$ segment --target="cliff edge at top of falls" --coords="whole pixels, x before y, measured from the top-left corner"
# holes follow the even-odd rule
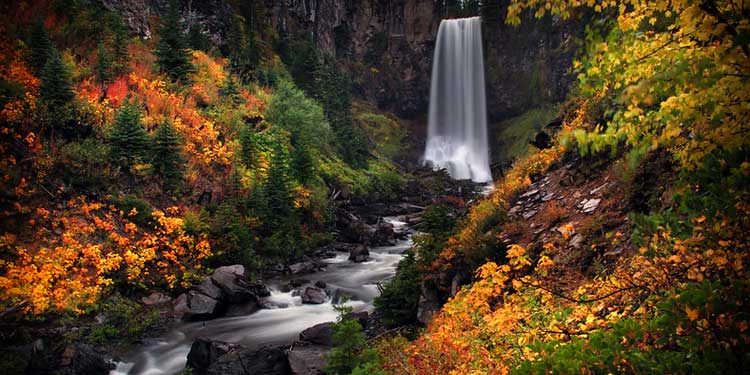
[[[433,0],[364,0],[356,2],[341,0],[257,0],[243,5],[252,9],[249,14],[255,19],[245,20],[261,38],[292,37],[311,35],[319,49],[333,56],[350,68],[357,95],[405,118],[414,118],[426,114],[429,95],[431,65],[436,35],[440,20],[452,16]],[[486,9],[497,16],[486,15],[483,27],[488,113],[490,122],[518,114],[543,104],[562,101],[574,77],[568,70],[582,29],[574,27],[577,21],[565,22],[551,16],[536,20],[531,13],[520,26],[509,26],[504,23],[504,4],[498,3],[495,9]],[[194,1],[178,0],[183,20],[199,24],[209,35],[214,45],[223,45],[232,19],[232,8],[227,0]],[[118,12],[133,31],[146,38],[153,36],[154,19],[166,11],[168,0],[100,0],[107,8]],[[276,35],[267,35],[271,29]]]

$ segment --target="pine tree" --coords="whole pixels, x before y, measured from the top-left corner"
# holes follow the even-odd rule
[[[45,66],[49,57],[54,53],[54,47],[45,27],[41,22],[37,22],[33,26],[30,32],[30,47],[31,49],[29,59],[29,64],[35,71],[40,72]]]
[[[181,167],[183,160],[180,154],[181,143],[177,132],[169,121],[166,118],[157,129],[153,135],[152,164],[156,173],[162,178],[165,187],[172,189],[178,186],[182,178],[182,174]]]
[[[98,79],[101,84],[104,85],[108,83],[112,80],[113,72],[113,59],[112,55],[103,41],[100,41],[98,45],[97,52],[97,60],[94,69],[96,73]]]
[[[128,46],[128,33],[126,27],[119,18],[118,18],[113,27],[112,48],[113,76],[121,76],[127,69],[127,65],[129,57]]]
[[[292,167],[297,181],[301,184],[307,183],[314,174],[314,161],[310,149],[310,144],[303,139],[297,139],[294,145],[292,156]]]
[[[148,137],[142,123],[140,111],[136,104],[127,99],[115,115],[114,127],[110,138],[111,144],[111,156],[113,163],[125,167],[129,167],[143,158],[147,147]]]
[[[190,27],[188,33],[188,40],[190,47],[194,50],[198,50],[208,52],[210,48],[211,43],[207,35],[202,31],[201,26],[197,23],[193,23]]]
[[[286,223],[292,214],[292,194],[289,183],[288,163],[289,165],[287,150],[280,142],[276,142],[273,148],[273,154],[269,171],[268,179],[264,188],[267,205],[267,210],[265,223],[269,228],[278,230]]]
[[[188,80],[188,75],[194,70],[191,61],[190,53],[187,48],[186,42],[180,22],[179,17],[177,2],[173,0],[170,3],[167,13],[163,19],[160,31],[160,37],[156,49],[157,61],[162,71],[166,72],[172,79],[184,82]]]
[[[49,110],[55,111],[60,109],[71,101],[75,96],[71,79],[71,73],[69,69],[63,62],[59,53],[53,50],[40,74],[41,81],[40,92],[40,97]]]
[[[237,105],[243,102],[241,95],[240,97],[239,85],[233,74],[229,74],[227,78],[224,83],[219,89],[219,95],[225,98],[230,100],[233,104]]]
[[[250,77],[250,73],[257,67],[260,56],[255,44],[255,39],[252,33],[247,31],[244,18],[239,15],[235,15],[232,20],[229,31],[227,45],[231,71],[238,75],[241,79],[246,80]]]
[[[362,168],[366,166],[369,153],[366,136],[361,128],[354,123],[351,111],[351,82],[349,77],[337,64],[332,56],[325,56],[315,71],[315,97],[323,106],[325,114],[336,138],[336,145],[341,156],[349,164],[357,168]]]

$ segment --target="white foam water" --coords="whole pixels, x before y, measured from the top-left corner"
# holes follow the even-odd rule
[[[272,294],[264,299],[265,308],[246,316],[221,318],[202,322],[183,323],[159,339],[132,352],[120,361],[110,375],[150,375],[179,374],[185,367],[187,354],[193,341],[198,337],[207,337],[216,340],[242,344],[250,349],[265,345],[288,344],[297,339],[300,331],[319,323],[335,321],[339,313],[335,310],[332,298],[319,305],[302,304],[300,296],[290,292],[282,292],[280,287],[292,277],[277,280],[269,285]],[[354,263],[348,260],[349,253],[339,253],[334,258],[325,259],[327,266],[325,271],[303,276],[312,282],[323,281],[327,283],[327,288],[336,294],[350,298],[345,304],[352,307],[353,311],[373,311],[373,300],[380,294],[376,284],[389,280],[394,276],[398,263],[404,256],[404,252],[412,246],[411,239],[400,241],[394,246],[377,247],[370,250],[370,260],[362,263]],[[383,218],[395,225],[403,223],[395,218]]]

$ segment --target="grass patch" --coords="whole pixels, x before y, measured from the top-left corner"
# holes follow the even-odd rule
[[[533,139],[536,133],[543,128],[559,114],[558,107],[551,105],[546,105],[528,111],[516,117],[507,119],[489,126],[491,140],[492,156],[492,161],[504,164],[527,154],[530,146],[528,142]]]

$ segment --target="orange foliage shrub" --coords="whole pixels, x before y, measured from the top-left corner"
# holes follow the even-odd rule
[[[60,210],[50,211],[38,207],[35,221],[31,223],[36,230],[39,241],[31,245],[26,245],[12,234],[6,233],[0,236],[0,247],[16,255],[14,262],[0,262],[0,268],[6,269],[4,275],[0,277],[0,299],[8,303],[24,305],[24,311],[38,314],[50,311],[67,311],[82,313],[92,308],[103,292],[116,282],[124,282],[136,285],[164,285],[170,288],[189,285],[191,273],[201,268],[201,260],[210,255],[210,247],[207,240],[186,234],[182,228],[183,219],[154,211],[154,229],[142,230],[127,219],[128,215],[102,203],[93,203],[81,197],[68,201],[67,207]],[[47,234],[50,230],[58,234],[54,236]]]

